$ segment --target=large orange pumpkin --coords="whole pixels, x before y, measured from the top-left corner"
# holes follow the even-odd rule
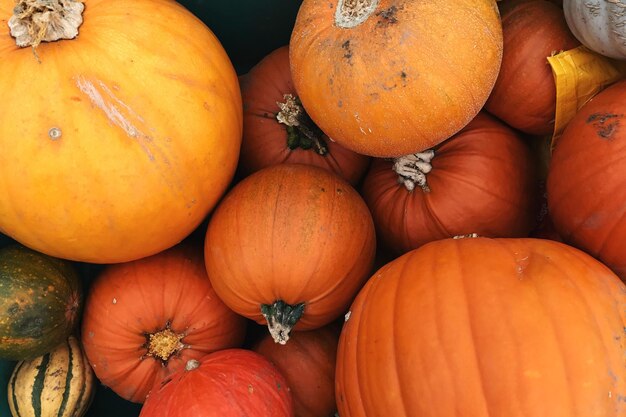
[[[626,364],[624,360],[626,316],[626,287],[608,268],[581,251],[558,242],[540,239],[505,239],[467,238],[441,240],[427,244],[394,260],[376,272],[356,298],[340,338],[337,363],[337,399],[340,417],[390,416],[399,417],[523,417],[534,416],[569,417],[622,417],[626,415]]]
[[[196,17],[172,0],[87,0],[83,3],[70,0],[33,1],[21,0],[17,10],[26,10],[23,22],[12,19],[15,0],[0,0],[0,88],[4,103],[0,117],[0,231],[36,250],[58,257],[97,263],[123,262],[154,254],[179,242],[200,224],[222,195],[234,175],[240,146],[242,125],[241,99],[236,74],[217,38]],[[61,23],[79,21],[84,6],[77,38],[41,43],[34,48],[20,48],[9,32],[9,21],[16,31],[41,33],[39,26],[28,26],[29,12],[35,12],[34,20],[51,19],[55,28],[64,27]],[[45,34],[52,36],[55,31],[49,28]]]
[[[245,319],[228,309],[215,293],[206,274],[201,249],[188,246],[178,246],[160,253],[137,261],[107,266],[91,286],[85,305],[82,326],[82,343],[90,364],[99,380],[125,399],[142,403],[153,386],[183,367],[188,360],[197,359],[213,351],[239,346],[243,341],[246,324]]]
[[[267,324],[270,332],[277,342],[286,343],[291,329],[308,330],[324,326],[343,314],[371,271],[375,252],[375,230],[369,210],[357,191],[337,175],[318,167],[301,164],[279,164],[262,169],[242,180],[223,198],[210,219],[205,237],[205,264],[213,287],[219,296],[232,310],[261,324]]]
[[[304,107],[314,122],[332,139],[343,146],[363,154],[385,157],[399,156],[417,152],[431,147],[453,135],[469,122],[483,106],[497,78],[502,56],[502,29],[495,0],[418,1],[408,0],[304,0],[299,11],[290,41],[290,59],[294,84]]]

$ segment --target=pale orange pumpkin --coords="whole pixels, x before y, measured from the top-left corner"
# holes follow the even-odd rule
[[[495,0],[418,1],[398,0],[304,0],[299,11],[290,41],[290,60],[294,84],[304,107],[311,118],[330,138],[345,147],[364,154],[382,157],[402,156],[430,148],[448,138],[465,126],[483,106],[496,80],[502,59],[502,28]]]
[[[179,242],[200,224],[219,199],[232,179],[237,163],[242,127],[242,109],[237,77],[230,61],[217,39],[206,26],[176,2],[167,0],[87,0],[83,3],[68,0],[46,2],[55,20],[63,13],[78,19],[83,4],[82,21],[76,38],[41,43],[35,48],[18,46],[9,32],[8,21],[19,30],[22,23],[12,20],[14,0],[0,0],[0,88],[4,103],[0,120],[0,231],[38,251],[59,257],[96,263],[122,262],[154,254]],[[34,2],[23,0],[23,7]]]

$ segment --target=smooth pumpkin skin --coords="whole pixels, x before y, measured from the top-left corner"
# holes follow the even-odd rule
[[[206,274],[201,250],[193,246],[183,245],[137,261],[108,266],[91,285],[86,302],[83,316],[81,336],[85,352],[99,380],[124,399],[140,403],[144,401],[151,388],[184,366],[188,359],[197,359],[216,350],[240,346],[244,340],[246,321],[228,309],[215,293]],[[169,322],[172,332],[184,336],[180,341],[185,347],[164,361],[150,354],[147,345],[149,336],[166,328]]]
[[[623,249],[626,236],[626,172],[623,161],[626,156],[626,132],[623,128],[626,112],[626,81],[620,81],[598,94],[582,107],[570,122],[556,143],[549,167],[547,186],[548,209],[557,232],[567,242],[588,252],[613,269],[622,279],[626,279],[626,254]]]
[[[491,94],[484,108],[511,126],[529,134],[538,135],[548,135],[553,132],[556,108],[556,89],[553,72],[546,58],[556,53],[572,49],[581,45],[568,28],[561,8],[548,0],[504,0],[500,4],[504,44],[502,63],[498,78]]]
[[[331,138],[346,148],[371,156],[390,157],[413,153],[432,147],[456,133],[472,119],[484,105],[497,78],[502,56],[502,29],[495,0],[423,1],[395,0],[379,0],[375,10],[364,22],[352,28],[341,28],[334,23],[339,0],[304,0],[298,14],[290,42],[290,59],[294,84],[304,106],[313,120]]]
[[[366,205],[356,190],[338,176],[320,168],[301,164],[279,164],[262,169],[242,180],[223,198],[210,219],[205,238],[205,262],[208,275],[217,294],[232,310],[260,324],[267,324],[261,312],[261,305],[281,300],[290,305],[305,302],[304,313],[293,330],[308,330],[322,327],[340,316],[347,308],[369,274],[374,259],[376,242],[373,221]]]
[[[248,175],[262,168],[279,163],[302,163],[321,167],[337,174],[354,186],[361,180],[369,164],[369,157],[351,151],[334,142],[330,141],[326,135],[320,135],[328,150],[327,154],[321,155],[314,149],[290,149],[287,143],[287,127],[276,119],[276,114],[280,112],[277,102],[285,103],[284,95],[289,94],[298,97],[292,80],[289,62],[289,46],[282,46],[266,56],[245,75],[241,77],[241,84],[244,112],[243,136],[239,164],[242,175]]]
[[[535,225],[535,216],[538,209],[538,188],[533,160],[529,148],[519,133],[487,113],[482,112],[457,134],[437,147],[432,162],[432,171],[426,174],[428,193],[418,186],[412,191],[408,191],[404,185],[398,182],[398,174],[392,169],[393,161],[376,158],[364,180],[361,192],[372,214],[381,244],[396,254],[402,254],[434,240],[474,233],[487,237],[526,237]]]
[[[0,202],[0,231],[41,252],[68,259],[94,263],[125,262],[154,254],[178,243],[198,225],[217,202],[233,177],[240,147],[242,123],[241,99],[236,74],[226,54],[216,38],[196,17],[172,0],[86,0],[78,38],[42,44],[37,47],[38,61],[31,48],[17,48],[6,24],[16,3],[12,0],[0,0],[0,90],[7,105],[0,114],[0,193],[5,196]],[[61,129],[61,138],[53,139],[48,135],[51,128]]]
[[[238,417],[242,416],[269,417],[293,417],[293,406],[291,393],[286,380],[276,367],[260,354],[244,349],[227,349],[209,354],[199,360],[201,366],[192,370],[181,369],[158,388],[151,393],[141,410],[140,417],[189,417]]]
[[[516,417],[539,416],[566,417],[613,417],[626,415],[626,405],[621,394],[626,388],[626,364],[624,360],[626,287],[608,268],[581,251],[558,242],[541,239],[504,239],[467,238],[441,240],[427,244],[394,260],[376,272],[356,298],[340,338],[337,363],[337,398],[340,417],[358,417],[391,415],[401,417]]]
[[[292,332],[289,342],[284,345],[276,343],[268,333],[260,341],[253,346],[252,350],[262,355],[271,361],[286,379],[292,393],[294,405],[294,416],[299,417],[331,417],[336,410],[335,392],[335,375],[337,346],[341,327],[334,324],[314,330]]]

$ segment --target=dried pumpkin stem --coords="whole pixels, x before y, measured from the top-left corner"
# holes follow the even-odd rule
[[[427,183],[427,179],[426,175],[432,170],[431,162],[435,154],[434,150],[428,150],[424,152],[406,155],[395,159],[394,158],[393,169],[398,175],[398,182],[404,185],[408,191],[413,191],[417,185],[425,192],[430,192],[430,189]]]
[[[42,42],[49,42],[64,39],[74,39],[78,34],[78,28],[83,23],[82,13],[85,5],[80,1],[74,0],[17,0],[13,15],[8,22],[11,35],[15,38],[17,47],[31,47],[35,48]]]
[[[261,312],[265,319],[266,319],[269,331],[275,342],[283,345],[286,344],[289,339],[289,334],[294,326],[303,315],[305,304],[301,303],[294,305],[290,305],[281,300],[277,300],[272,305],[266,304],[261,304]]]
[[[185,335],[183,334],[178,334],[171,330],[169,323],[168,323],[165,329],[151,334],[146,334],[147,342],[147,347],[148,351],[147,355],[165,362],[172,356],[181,351],[185,346],[181,341]]]
[[[335,12],[335,25],[341,28],[352,28],[357,26],[366,21],[369,17],[376,9],[378,5],[378,0],[339,0]]]
[[[314,149],[316,153],[322,156],[328,154],[328,148],[326,142],[321,138],[325,135],[313,122],[307,114],[298,98],[290,94],[284,94],[284,102],[276,102],[281,110],[276,114],[276,118],[279,123],[285,124],[288,133],[287,144],[289,149],[293,150],[298,148],[305,149]]]

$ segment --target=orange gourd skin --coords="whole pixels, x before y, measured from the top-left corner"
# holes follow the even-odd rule
[[[626,405],[621,394],[626,388],[626,365],[624,358],[626,287],[608,268],[579,250],[554,241],[539,239],[506,239],[468,238],[442,240],[425,245],[394,260],[375,273],[356,298],[340,338],[337,363],[337,397],[339,413],[342,417],[388,416],[407,417],[516,417],[539,416],[564,417],[584,416],[613,417],[626,415]]]
[[[626,109],[626,82],[621,81],[598,94],[582,107],[569,123],[562,135],[556,142],[549,168],[547,186],[548,208],[556,230],[565,241],[593,255],[615,271],[622,279],[626,279],[626,254],[623,249],[626,236],[626,174],[624,163],[626,156],[626,132],[624,128]]]
[[[133,402],[142,403],[153,385],[158,384],[171,374],[184,366],[188,359],[197,359],[213,351],[240,346],[243,342],[247,321],[226,307],[212,289],[204,267],[202,252],[190,246],[178,246],[153,256],[132,262],[107,266],[91,286],[85,306],[82,325],[82,342],[87,356],[98,379],[122,397]],[[163,330],[168,324],[174,333],[185,335],[180,341],[186,346],[164,363],[161,359],[149,355],[146,345],[148,335]]]
[[[269,333],[253,346],[253,350],[267,358],[274,364],[285,377],[292,393],[294,404],[294,413],[296,417],[331,417],[336,410],[335,393],[335,377],[336,357],[340,326],[329,325],[316,330],[293,332],[289,341],[286,345],[276,344]]]
[[[334,20],[339,0],[305,0],[301,5],[290,41],[290,59],[294,85],[308,114],[327,135],[341,145],[362,154],[383,157],[407,155],[432,147],[456,133],[474,117],[483,106],[496,80],[502,58],[502,33],[498,10],[494,0],[425,1],[379,0],[375,10],[364,22],[352,28],[339,27]]]
[[[287,144],[287,130],[285,125],[278,122],[275,115],[281,110],[276,102],[285,102],[284,95],[289,94],[297,97],[291,76],[289,61],[289,46],[284,46],[269,54],[246,74],[240,78],[244,111],[243,126],[243,136],[239,164],[239,168],[244,176],[270,165],[281,163],[302,163],[324,168],[339,175],[355,186],[365,173],[369,164],[369,157],[351,151],[331,141],[324,134],[322,138],[329,152],[325,155],[320,155],[314,149],[290,149]]]
[[[535,214],[538,208],[537,185],[533,162],[529,148],[517,132],[487,113],[482,112],[457,135],[438,146],[432,161],[432,170],[426,176],[429,191],[425,192],[418,186],[412,191],[408,191],[404,185],[398,182],[398,174],[393,170],[391,161],[376,158],[364,180],[361,192],[372,214],[382,246],[399,255],[433,240],[473,233],[488,237],[526,237],[535,225]]]
[[[241,349],[228,349],[209,354],[198,360],[201,364],[198,368],[188,371],[183,368],[169,378],[151,393],[141,410],[140,417],[239,417],[245,416],[274,417],[293,417],[293,405],[290,391],[285,379],[275,367],[264,357],[252,351]]]
[[[553,73],[546,58],[556,53],[574,48],[581,45],[568,28],[562,9],[558,5],[546,0],[506,0],[501,2],[504,49],[501,68],[494,88],[484,108],[511,126],[529,134],[546,135],[553,133],[556,108],[556,88]]]
[[[0,193],[6,197],[0,200],[0,231],[36,250],[57,257],[93,263],[113,263],[129,261],[154,254],[178,243],[199,225],[224,192],[234,174],[241,142],[242,109],[237,77],[231,63],[216,37],[196,17],[172,0],[86,0],[83,21],[76,39],[40,44],[36,50],[39,61],[31,48],[18,48],[9,33],[7,21],[13,14],[14,0],[0,0],[0,90],[6,104],[0,113]]]
[[[208,275],[217,294],[234,311],[261,324],[267,323],[260,310],[262,304],[271,304],[280,299],[290,305],[305,303],[304,313],[295,326],[294,330],[309,330],[324,326],[343,314],[371,271],[375,253],[375,232],[371,215],[360,195],[346,182],[336,175],[317,167],[300,164],[281,164],[265,168],[249,176],[240,182],[223,198],[210,219],[205,238],[205,261]]]

